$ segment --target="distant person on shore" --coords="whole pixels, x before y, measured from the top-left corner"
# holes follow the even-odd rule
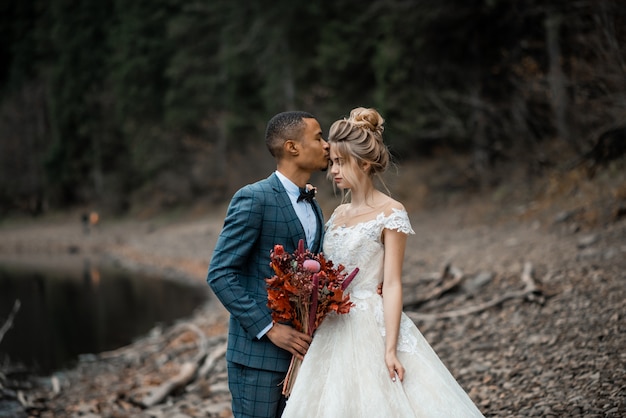
[[[92,211],[88,213],[86,212],[81,215],[81,219],[83,226],[83,231],[85,235],[89,235],[91,231],[97,227],[99,223],[100,217],[97,211]]]
[[[314,116],[305,112],[291,111],[278,114],[268,122],[265,137],[266,144],[277,164],[276,171],[267,178],[243,187],[233,196],[209,266],[207,281],[213,291],[230,313],[227,358],[229,388],[232,395],[232,410],[236,418],[279,418],[284,406],[281,383],[285,377],[292,355],[302,358],[307,351],[312,338],[286,325],[273,322],[267,303],[266,278],[273,276],[269,261],[270,252],[276,244],[282,244],[287,252],[293,252],[302,238],[312,252],[320,252],[323,235],[323,214],[316,200],[309,194],[303,199],[299,198],[312,173],[328,169],[329,146],[323,137],[319,123]]]
[[[347,192],[345,202],[336,208],[326,225],[323,252],[335,265],[343,264],[349,272],[359,267],[359,273],[347,288],[354,306],[347,315],[329,315],[317,329],[300,368],[282,417],[346,418],[377,417],[424,417],[459,418],[482,417],[481,413],[438,357],[412,321],[402,311],[402,283],[403,259],[408,235],[414,233],[403,205],[375,187],[374,180],[382,174],[390,163],[389,151],[383,141],[383,118],[375,109],[355,108],[348,118],[338,120],[331,126],[329,134],[331,165],[328,177],[332,179],[337,187]],[[382,282],[382,299],[377,292]]]

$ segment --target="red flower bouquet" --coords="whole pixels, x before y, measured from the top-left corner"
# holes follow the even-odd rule
[[[348,275],[345,271],[345,267],[341,264],[334,268],[332,261],[325,259],[322,253],[314,254],[304,248],[303,240],[300,240],[297,250],[292,254],[286,253],[282,245],[275,245],[270,255],[271,260],[270,264],[275,273],[273,277],[266,279],[268,296],[268,306],[272,311],[272,317],[275,322],[291,323],[294,328],[311,336],[322,322],[328,313],[333,312],[340,314],[348,313],[353,305],[348,295],[343,293],[358,272],[358,268]],[[302,361],[293,356],[283,386],[283,395],[289,396]]]

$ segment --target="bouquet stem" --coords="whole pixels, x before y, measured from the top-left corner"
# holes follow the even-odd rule
[[[298,357],[292,356],[291,362],[284,381],[282,393],[284,397],[289,397],[299,370],[302,362]]]

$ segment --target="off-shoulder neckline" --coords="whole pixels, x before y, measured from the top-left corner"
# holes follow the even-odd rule
[[[360,221],[352,225],[346,225],[345,223],[342,225],[335,225],[334,221],[335,213],[332,214],[328,222],[329,227],[328,230],[330,231],[339,228],[346,230],[353,229],[358,226],[382,221],[393,216],[401,214],[407,214],[406,209],[392,208],[392,212],[386,215],[384,210],[380,212],[373,218],[368,220]]]

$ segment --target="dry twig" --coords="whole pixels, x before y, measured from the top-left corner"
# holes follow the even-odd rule
[[[206,358],[198,373],[198,376],[205,377],[208,375],[215,366],[219,359],[225,356],[226,351],[227,347],[227,343],[225,342],[216,347]]]
[[[161,402],[171,393],[177,389],[185,386],[193,379],[198,367],[197,363],[185,362],[176,376],[168,380],[153,390],[149,395],[145,397],[141,403],[146,407],[151,407]]]
[[[7,319],[0,329],[0,342],[3,340],[4,336],[8,330],[12,327],[15,316],[19,310],[21,306],[21,303],[19,299],[16,299],[14,303],[13,307]]]
[[[409,309],[414,308],[430,300],[438,298],[445,293],[456,287],[463,282],[465,275],[460,269],[454,267],[447,263],[444,268],[439,278],[431,288],[417,296],[417,298],[410,300],[404,304],[405,309]],[[444,280],[451,275],[452,279],[447,282]]]
[[[531,262],[526,262],[521,275],[521,279],[525,285],[524,289],[520,291],[514,291],[506,293],[500,297],[477,305],[450,311],[432,314],[423,314],[415,312],[407,312],[407,315],[413,320],[423,320],[449,318],[453,318],[481,312],[492,307],[497,306],[509,299],[524,298],[530,301],[542,301],[543,292],[536,283],[532,275],[533,268]]]
[[[182,329],[188,329],[195,333],[198,337],[198,352],[191,361],[184,362],[181,366],[179,373],[171,379],[169,379],[151,391],[141,402],[142,406],[147,407],[151,407],[160,403],[170,394],[180,388],[185,386],[193,380],[196,375],[200,365],[207,356],[207,339],[205,335],[199,327],[192,323],[185,322],[177,326],[169,332],[169,336],[172,336]]]

